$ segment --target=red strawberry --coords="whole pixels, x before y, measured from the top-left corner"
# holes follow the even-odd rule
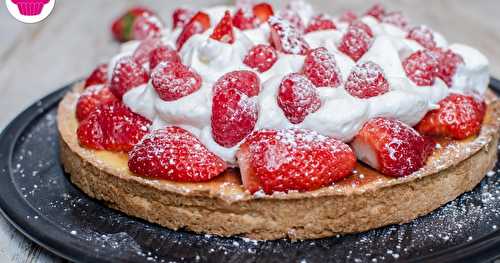
[[[387,80],[381,67],[377,64],[373,62],[369,61],[362,64],[356,65],[351,72],[345,84],[345,89],[353,96],[360,98],[368,98],[376,96],[381,95],[389,91],[389,85]]]
[[[161,37],[161,32],[165,27],[163,23],[157,15],[153,14],[143,14],[137,17],[134,21],[132,27],[132,31],[133,39],[141,40],[152,37]]]
[[[151,37],[145,39],[141,41],[139,45],[134,52],[133,57],[136,62],[142,65],[143,65],[149,62],[151,54],[151,52],[162,44],[161,40],[159,38]]]
[[[124,14],[113,22],[111,30],[115,39],[121,42],[125,42],[134,39],[132,32],[132,26],[137,17],[147,14],[151,15],[155,13],[146,8],[140,7],[135,7],[130,9]]]
[[[434,41],[434,37],[433,33],[430,29],[425,26],[419,26],[412,28],[408,33],[407,38],[413,40],[417,42],[425,48],[430,49],[436,47],[436,42]]]
[[[373,36],[368,32],[366,28],[370,27],[363,27],[361,23],[357,24],[352,23],[348,28],[347,31],[342,38],[340,43],[338,47],[339,50],[350,57],[355,61],[356,61],[363,56],[363,54],[367,52],[371,45],[373,40]]]
[[[335,59],[333,55],[326,50],[328,49],[321,47],[309,51],[306,56],[304,64],[303,72],[315,86],[320,87],[331,87],[335,88],[340,84],[341,80],[341,74]]]
[[[84,86],[84,88],[95,85],[104,84],[108,81],[107,78],[108,66],[107,62],[102,64],[98,65],[85,81]]]
[[[336,26],[332,19],[327,16],[328,15],[321,14],[316,16],[310,21],[310,22],[306,29],[305,28],[305,33],[324,30],[331,30],[336,29]]]
[[[192,17],[194,15],[194,11],[189,9],[183,8],[178,8],[176,9],[175,9],[172,15],[172,21],[173,29],[179,28],[183,28],[188,22]]]
[[[479,101],[474,98],[475,97],[458,94],[451,94],[439,103],[439,109],[430,111],[416,127],[417,130],[423,134],[449,137],[453,139],[464,139],[471,136],[476,135],[480,132],[482,122],[484,118],[486,107],[484,101]]]
[[[234,40],[234,35],[232,21],[231,15],[229,11],[226,11],[224,16],[214,29],[213,33],[210,36],[210,38],[226,43],[233,44],[235,39]]]
[[[252,11],[247,8],[241,8],[239,9],[238,9],[233,18],[232,22],[234,26],[241,30],[244,30],[253,29],[257,27],[260,21],[255,16]]]
[[[358,19],[358,17],[353,11],[349,10],[347,10],[340,16],[339,20],[340,22],[344,22],[349,23],[349,24]]]
[[[314,131],[297,129],[288,130],[262,130],[254,132],[241,146],[237,156],[244,187],[252,194],[261,190],[269,195],[275,192],[302,191],[311,191],[329,185],[346,177],[351,174],[356,162],[355,156],[348,145],[335,139],[321,135]]]
[[[87,118],[94,109],[103,104],[110,104],[118,101],[116,97],[111,92],[109,88],[105,86],[94,86],[85,90],[80,96],[76,105],[76,116],[78,121],[82,121]]]
[[[183,182],[201,182],[210,180],[223,172],[227,167],[225,162],[207,149],[199,140],[186,130],[178,127],[168,127],[148,133],[129,153],[129,159],[128,164],[130,171],[139,175],[152,178],[169,180]]]
[[[210,19],[209,15],[203,12],[197,12],[189,21],[184,27],[182,31],[178,37],[176,42],[177,48],[177,50],[180,50],[184,44],[189,38],[195,34],[200,34],[204,32],[209,28],[210,28]]]
[[[370,8],[366,11],[365,15],[371,16],[375,18],[380,21],[381,21],[384,16],[386,11],[385,10],[383,6],[381,4],[377,3],[378,4],[375,4]]]
[[[90,113],[86,119],[80,123],[77,132],[79,143],[84,147],[97,150],[120,151],[130,151],[134,145],[139,142],[146,133],[151,122],[139,115],[132,112],[123,104],[119,102],[109,104],[103,104]]]
[[[303,75],[297,73],[293,73],[286,76],[282,81],[279,90],[277,100],[279,106],[283,111],[288,120],[292,123],[295,124],[301,123],[307,115],[318,110],[321,106],[321,101],[315,86]]]
[[[241,91],[233,87],[228,87],[230,88],[222,89],[214,88],[215,91],[212,100],[212,114],[211,118],[212,136],[217,143],[225,147],[233,147],[253,131],[258,117],[258,106],[255,97],[251,98]]]
[[[188,95],[198,90],[201,86],[201,76],[189,67],[177,62],[163,62],[156,67],[151,74],[152,84],[158,95],[163,101],[173,101]]]
[[[463,58],[459,55],[448,49],[447,50],[439,48],[435,48],[431,51],[436,55],[438,62],[439,66],[438,70],[437,75],[440,78],[446,83],[448,87],[451,87],[452,83],[453,76],[455,75],[458,65],[464,64]]]
[[[251,68],[256,69],[261,73],[266,71],[270,69],[278,59],[276,50],[272,47],[267,45],[260,44],[253,47],[249,52],[244,59],[244,63]]]
[[[290,25],[294,27],[297,32],[301,33],[305,30],[305,25],[302,19],[298,13],[292,10],[288,9],[284,10],[279,11],[279,17],[283,19],[289,23]]]
[[[254,5],[252,9],[254,16],[257,17],[261,24],[262,23],[267,22],[270,17],[274,15],[274,13],[273,9],[271,5],[267,3],[261,3]]]
[[[431,52],[427,50],[420,50],[413,53],[403,61],[403,67],[409,79],[413,81],[416,85],[421,86],[429,86],[433,85],[438,72],[439,66],[438,61],[435,55]]]
[[[360,29],[364,31],[371,37],[375,36],[374,35],[373,32],[370,27],[365,23],[359,20],[353,20],[349,25],[350,28],[356,28]]]
[[[249,97],[257,96],[260,91],[260,80],[257,74],[251,71],[243,70],[238,71],[233,71],[225,74],[220,78],[217,81],[214,85],[213,90],[214,93],[217,93],[223,90],[230,89],[234,88],[243,93]]]
[[[150,54],[149,62],[150,64],[150,69],[153,70],[158,65],[162,62],[175,62],[180,63],[182,62],[178,52],[169,46],[164,44],[163,44],[154,49]]]
[[[139,86],[148,82],[149,76],[147,72],[143,67],[130,57],[126,56],[118,60],[113,71],[110,86],[111,91],[117,98],[121,100],[123,95],[129,90],[135,87]]]
[[[358,158],[364,162],[385,175],[393,177],[401,177],[409,175],[423,167],[428,157],[434,148],[435,144],[433,140],[423,137],[411,127],[395,119],[381,118],[373,118],[364,125],[352,142],[352,146],[355,151]]]
[[[305,55],[309,47],[308,43],[304,39],[297,29],[288,22],[280,18],[275,17],[271,17],[268,22],[271,28],[271,42],[277,50],[287,54],[292,54]]]
[[[390,12],[383,16],[382,21],[384,23],[386,23],[394,25],[402,29],[406,30],[408,26],[408,21],[404,15],[400,12]]]

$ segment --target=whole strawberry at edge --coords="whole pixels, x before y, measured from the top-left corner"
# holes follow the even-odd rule
[[[132,32],[132,28],[135,20],[140,16],[146,14],[150,15],[154,15],[154,12],[144,7],[133,7],[128,10],[122,15],[113,21],[111,29],[112,33],[115,39],[120,42],[124,42],[129,41],[134,39]]]

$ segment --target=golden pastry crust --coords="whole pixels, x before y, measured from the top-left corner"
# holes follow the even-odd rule
[[[417,217],[428,213],[475,187],[489,170],[494,166],[500,121],[500,104],[491,92],[487,94],[488,111],[479,136],[461,141],[443,141],[441,149],[437,150],[421,170],[405,178],[391,178],[383,176],[361,164],[357,165],[355,174],[346,179],[331,186],[310,192],[267,195],[251,195],[242,188],[237,170],[229,170],[217,178],[207,183],[182,183],[144,178],[134,175],[128,170],[126,154],[91,150],[80,147],[76,136],[77,122],[75,115],[75,105],[82,88],[80,83],[64,97],[58,108],[58,126],[61,137],[61,160],[73,183],[90,196],[105,201],[107,205],[123,212],[175,230],[183,228],[200,233],[209,233],[223,236],[240,235],[256,239],[310,239],[363,231],[391,224],[408,222]]]

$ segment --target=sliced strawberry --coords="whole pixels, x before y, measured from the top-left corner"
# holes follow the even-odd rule
[[[436,56],[438,61],[439,67],[437,74],[437,76],[443,80],[447,84],[448,88],[452,86],[452,79],[456,72],[458,65],[464,64],[463,58],[458,54],[448,49],[435,48],[431,50]]]
[[[217,89],[216,87],[212,100],[212,114],[211,118],[212,136],[217,143],[225,147],[233,147],[241,141],[253,131],[258,117],[258,107],[255,97],[251,98],[241,91],[233,87],[225,89]]]
[[[347,31],[342,38],[338,47],[339,50],[350,57],[355,61],[356,61],[360,58],[367,52],[371,45],[373,40],[373,36],[367,30],[368,26],[363,27],[361,22],[358,24],[354,24],[354,22],[348,27]]]
[[[295,124],[301,123],[307,115],[318,110],[321,106],[321,101],[316,88],[311,81],[303,75],[297,73],[293,73],[284,77],[281,83],[278,94],[277,101],[279,106],[283,111],[288,120],[292,123]]]
[[[162,45],[161,38],[151,37],[145,39],[141,41],[139,45],[134,52],[133,57],[136,62],[142,65],[144,65],[149,62],[151,54],[152,51],[161,45]]]
[[[305,28],[305,33],[324,30],[331,30],[336,29],[336,25],[335,24],[331,18],[324,14],[320,14],[320,15],[315,16],[310,22],[306,29]]]
[[[423,26],[418,26],[413,28],[409,30],[407,37],[409,39],[411,39],[417,42],[425,48],[430,49],[436,47],[436,42],[435,42],[433,33],[430,29],[425,26],[421,25]]]
[[[244,187],[252,194],[261,190],[268,194],[275,192],[302,191],[311,191],[329,185],[346,177],[351,174],[356,162],[355,155],[348,145],[338,140],[321,135],[314,131],[297,129],[287,130],[260,130],[253,133],[241,146],[237,156]]]
[[[193,16],[195,13],[193,10],[184,8],[178,8],[176,9],[175,9],[172,15],[172,21],[173,29],[179,28],[183,28]]]
[[[234,26],[241,30],[245,30],[257,28],[258,25],[260,21],[259,20],[253,13],[249,8],[241,8],[239,9],[238,9],[233,18],[232,22]]]
[[[437,74],[439,67],[438,61],[435,55],[431,52],[427,50],[420,50],[413,53],[403,61],[403,67],[409,79],[413,81],[416,85],[421,86],[430,86],[434,84]]]
[[[84,86],[84,88],[95,85],[104,84],[108,81],[107,76],[108,70],[108,66],[107,62],[102,64],[98,65],[85,81]]]
[[[110,84],[110,90],[117,98],[121,100],[123,95],[129,90],[135,87],[139,86],[148,82],[149,76],[146,70],[131,57],[127,56],[119,59],[115,66],[113,70],[112,76]]]
[[[153,70],[158,65],[162,62],[175,62],[180,63],[182,62],[178,52],[169,46],[164,44],[162,44],[159,46],[150,53],[149,64],[150,62],[150,69]]]
[[[274,64],[278,58],[276,50],[272,47],[267,45],[260,44],[253,47],[249,52],[244,59],[244,63],[251,68],[256,69],[261,73],[266,71],[270,69]]]
[[[110,104],[119,101],[113,94],[108,87],[104,86],[94,86],[85,90],[80,96],[76,105],[76,116],[78,121],[82,121],[86,119],[94,109],[101,105],[106,104]]]
[[[305,55],[309,49],[309,45],[305,40],[300,32],[293,26],[285,20],[277,17],[271,17],[268,22],[271,28],[271,42],[276,49],[281,52],[288,54],[292,54]]]
[[[119,102],[110,104],[103,104],[91,112],[89,116],[83,121],[79,125],[77,132],[79,143],[84,147],[97,150],[120,151],[130,151],[134,145],[138,143],[147,132],[151,122],[139,115],[132,112],[123,104]]]
[[[358,17],[353,11],[349,10],[347,10],[340,16],[339,21],[342,22],[349,23],[349,24],[358,19]]]
[[[158,38],[161,37],[161,32],[165,27],[163,23],[157,15],[153,14],[149,14],[145,13],[135,19],[132,26],[132,31],[133,39],[139,40],[143,40],[147,38],[154,37]]]
[[[151,83],[161,99],[165,101],[173,101],[188,95],[200,89],[201,85],[201,77],[199,74],[189,67],[177,62],[162,62],[153,71],[151,75]]]
[[[132,32],[132,26],[137,17],[141,16],[145,14],[149,14],[151,15],[155,13],[150,10],[143,7],[133,7],[113,22],[111,30],[115,39],[121,42],[129,41],[134,39]]]
[[[267,3],[260,3],[255,5],[254,5],[252,9],[254,15],[260,22],[261,23],[267,22],[270,17],[274,15],[274,13],[273,9],[271,5]]]
[[[352,145],[359,159],[385,175],[393,177],[401,177],[409,175],[423,167],[429,155],[431,154],[435,144],[433,140],[423,137],[411,127],[395,119],[383,118],[374,118],[367,122],[362,128],[353,140]]]
[[[199,140],[186,130],[175,126],[156,130],[146,135],[141,142],[136,145],[129,153],[129,159],[128,164],[130,171],[138,175],[158,179],[162,179],[181,182],[201,182],[208,181],[222,173],[227,167],[225,162],[207,149]]]
[[[231,15],[229,11],[226,11],[223,17],[219,23],[215,27],[213,32],[210,36],[210,38],[226,43],[233,44],[235,39],[234,36],[232,21]]]
[[[366,11],[365,15],[371,16],[375,18],[380,21],[382,20],[386,12],[384,8],[381,4],[377,3],[376,3]]]
[[[405,30],[407,29],[408,25],[409,24],[407,18],[401,13],[403,12],[390,12],[383,16],[382,21],[384,23],[392,24],[393,25]]]
[[[186,41],[192,36],[196,34],[200,34],[204,32],[209,28],[210,28],[210,19],[209,15],[203,12],[197,12],[189,21],[184,27],[182,31],[178,37],[176,42],[177,48],[177,50],[180,50]]]
[[[306,56],[304,64],[303,72],[315,86],[320,87],[330,87],[334,88],[338,86],[341,82],[341,74],[335,59],[333,55],[324,47],[314,49],[310,50],[309,51]]]
[[[423,134],[447,137],[454,139],[464,139],[471,136],[476,135],[480,132],[486,109],[486,104],[482,101],[478,101],[475,97],[458,94],[451,94],[439,103],[439,109],[430,111],[416,127],[417,130]]]
[[[389,84],[381,67],[377,64],[373,62],[369,61],[362,64],[358,64],[354,67],[349,76],[345,84],[345,89],[353,96],[360,98],[368,98],[381,95],[389,91]]]
[[[250,97],[257,96],[260,91],[260,80],[257,74],[251,71],[243,70],[238,71],[233,71],[225,74],[215,82],[213,89],[213,93],[217,93],[223,90],[230,89],[234,88]]]

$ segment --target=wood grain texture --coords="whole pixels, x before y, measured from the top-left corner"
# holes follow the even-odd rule
[[[169,22],[169,12],[176,6],[193,4],[197,6],[228,2],[215,0],[193,1],[142,1],[124,0],[120,1],[104,0],[66,1],[59,0],[50,18],[40,23],[32,25],[23,24],[14,20],[8,13],[2,2],[0,9],[0,110],[0,130],[23,109],[46,94],[65,84],[88,74],[97,63],[110,57],[117,50],[118,45],[112,41],[108,28],[113,18],[129,6],[140,3],[154,8]],[[491,65],[491,74],[500,78],[500,14],[500,0],[484,0],[474,1],[460,0],[422,1],[410,0],[396,1],[380,1],[395,10],[402,10],[414,23],[424,23],[443,34],[451,42],[461,42],[478,48],[489,58]],[[24,238],[0,216],[0,262],[61,262],[63,261]],[[357,0],[340,0],[332,1],[310,0],[316,8],[335,15],[347,9],[358,11],[364,10],[371,1]],[[269,1],[277,3],[283,1]]]

